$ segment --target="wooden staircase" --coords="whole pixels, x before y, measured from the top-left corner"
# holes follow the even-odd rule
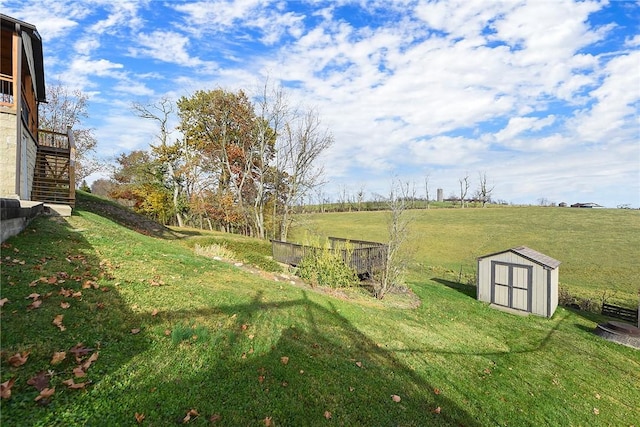
[[[39,130],[38,143],[31,200],[52,204],[62,204],[75,207],[75,194],[74,165],[75,149],[70,128],[67,134],[49,131]]]

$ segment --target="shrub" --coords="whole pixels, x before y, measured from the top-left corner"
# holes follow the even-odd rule
[[[597,302],[589,298],[578,297],[571,295],[567,289],[561,286],[558,293],[558,304],[564,306],[569,307],[576,308],[583,311],[592,312],[599,312],[602,306]]]
[[[199,244],[195,244],[194,250],[196,254],[210,258],[218,258],[230,260],[234,260],[235,258],[234,252],[223,245],[218,244],[214,244],[206,246],[200,246]]]
[[[318,248],[313,251],[309,251],[307,255],[303,258],[298,266],[297,276],[308,282],[313,286],[317,285],[335,288],[354,286],[358,284],[359,280],[357,274],[343,261],[341,251],[335,251],[326,245],[322,248]],[[347,257],[350,257],[350,252],[347,248]]]
[[[279,272],[283,270],[279,263],[273,260],[272,258],[266,257],[264,255],[255,253],[246,253],[243,258],[244,262],[251,264],[265,271],[272,272]]]

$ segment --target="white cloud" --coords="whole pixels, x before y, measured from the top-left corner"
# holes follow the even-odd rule
[[[184,35],[171,31],[165,31],[158,30],[147,34],[141,33],[137,36],[136,45],[140,47],[133,46],[129,48],[129,53],[136,57],[142,57],[147,56],[165,62],[177,64],[181,66],[190,67],[213,66],[213,63],[207,63],[196,57],[189,55],[188,48],[190,43],[190,39]]]
[[[627,141],[637,145],[638,131],[638,122],[640,99],[640,89],[638,73],[638,64],[640,64],[640,50],[613,58],[608,62],[603,71],[605,77],[600,86],[589,93],[594,102],[590,109],[580,112],[571,125],[578,136],[584,141],[606,144],[615,143],[617,139],[616,135],[624,135]]]
[[[495,134],[495,137],[498,142],[507,142],[525,132],[538,131],[554,123],[555,119],[555,115],[550,115],[544,118],[530,117],[512,117],[505,128]]]
[[[625,42],[625,46],[628,47],[636,47],[640,46],[640,34],[635,35],[635,36],[627,38],[627,39]]]

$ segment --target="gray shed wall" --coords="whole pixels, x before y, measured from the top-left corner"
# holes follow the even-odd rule
[[[498,265],[494,272],[497,280],[506,283],[507,266],[513,266],[513,280],[522,283],[526,280],[523,276],[527,270],[531,272],[530,284],[531,288],[530,302],[523,301],[525,292],[514,290],[512,307],[518,309],[530,312],[537,315],[548,317],[552,316],[558,304],[558,268],[550,269],[513,252],[507,251],[482,258],[478,260],[477,296],[478,300],[505,306],[509,306],[509,302],[504,294],[499,291],[504,287],[494,287],[494,301],[492,301],[492,265]],[[529,311],[526,307],[530,304]]]

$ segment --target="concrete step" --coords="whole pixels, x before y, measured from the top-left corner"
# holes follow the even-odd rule
[[[44,211],[45,215],[57,216],[66,217],[70,217],[72,213],[72,207],[68,205],[60,204],[44,203]]]

